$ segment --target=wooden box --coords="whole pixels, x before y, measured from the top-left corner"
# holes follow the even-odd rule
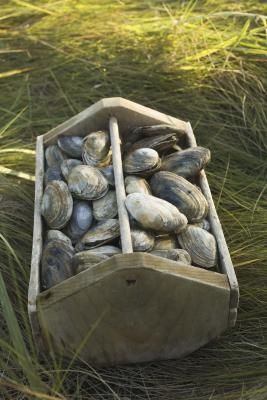
[[[239,292],[235,273],[220,223],[214,205],[205,172],[201,172],[199,184],[209,204],[209,221],[218,246],[220,273],[215,272],[196,267],[190,267],[146,253],[128,253],[114,256],[79,274],[45,291],[40,292],[40,261],[42,253],[43,235],[43,225],[40,213],[40,207],[43,191],[44,161],[44,146],[55,143],[59,135],[84,135],[91,131],[102,129],[110,129],[114,164],[118,202],[122,202],[123,190],[119,181],[122,176],[118,130],[122,139],[136,126],[159,124],[173,124],[185,131],[188,146],[197,146],[190,123],[172,117],[127,100],[118,97],[103,99],[47,133],[37,138],[36,151],[36,179],[32,259],[28,298],[28,310],[34,338],[40,349],[50,349],[65,356],[76,356],[88,362],[100,365],[120,364],[181,357],[195,350],[220,335],[229,327],[233,327],[236,320]],[[127,212],[121,203],[120,217],[121,231],[127,229]]]

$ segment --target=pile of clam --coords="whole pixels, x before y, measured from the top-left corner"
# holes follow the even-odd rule
[[[127,141],[122,148],[123,154],[122,166],[125,180],[126,199],[125,204],[129,217],[133,251],[138,252],[148,252],[154,255],[191,265],[207,268],[213,268],[217,262],[216,240],[209,231],[210,227],[207,219],[208,203],[197,184],[200,172],[210,160],[210,151],[202,147],[182,149],[184,132],[171,125],[156,125],[136,128],[129,133]],[[121,253],[120,232],[109,133],[104,131],[90,132],[86,137],[72,136],[60,136],[56,144],[48,146],[45,151],[46,167],[44,180],[45,186],[41,207],[41,213],[46,223],[47,229],[42,258],[42,288],[46,289],[116,254]]]

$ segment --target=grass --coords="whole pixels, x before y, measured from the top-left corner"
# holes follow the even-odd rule
[[[266,134],[267,110],[266,90],[267,76],[267,4],[259,0],[245,0],[241,2],[214,0],[184,1],[132,0],[102,1],[88,0],[1,0],[0,16],[0,205],[0,299],[1,305],[0,340],[1,398],[6,399],[192,399],[242,399],[265,400],[267,396],[267,238]],[[237,273],[241,291],[241,298],[237,326],[224,334],[221,338],[182,360],[97,370],[88,365],[77,363],[56,363],[48,358],[39,362],[31,339],[26,305],[31,253],[34,182],[34,154],[35,138],[100,99],[108,96],[121,96],[192,122],[199,143],[211,148],[213,159],[207,171],[211,188]]]

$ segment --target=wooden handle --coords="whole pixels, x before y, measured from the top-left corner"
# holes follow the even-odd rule
[[[112,151],[112,156],[114,173],[116,192],[119,219],[121,236],[122,252],[125,253],[131,253],[133,252],[131,236],[129,220],[128,214],[125,205],[126,194],[125,191],[124,181],[122,165],[121,151],[120,147],[121,143],[119,133],[118,123],[116,117],[111,117],[109,121],[110,134]]]

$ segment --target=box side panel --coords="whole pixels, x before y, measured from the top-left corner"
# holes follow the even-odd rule
[[[227,275],[231,291],[230,305],[229,316],[229,327],[233,327],[235,324],[237,316],[237,311],[239,299],[239,291],[237,279],[228,248],[221,225],[213,200],[206,175],[204,171],[201,171],[200,176],[200,186],[208,202],[209,206],[209,219],[213,233],[216,238],[219,251],[220,262],[221,266],[222,272]],[[190,123],[187,123],[188,128],[187,131],[190,146],[194,147],[197,145],[193,131]]]
[[[91,270],[85,271],[66,282],[57,286],[57,290],[51,290],[40,294],[38,302],[38,311],[47,342],[57,353],[75,355],[89,362],[105,365],[137,362],[180,357],[193,351],[220,335],[227,328],[230,293],[226,276],[197,268],[182,265],[147,254],[136,253],[116,256],[100,264]]]
[[[36,301],[37,297],[40,292],[40,262],[42,251],[42,236],[43,232],[42,227],[42,221],[40,212],[42,195],[43,195],[43,186],[44,164],[43,137],[39,135],[36,142],[36,154],[35,183],[35,192],[34,215],[33,237],[32,246],[31,272],[28,293],[28,312],[31,324],[33,335],[36,343],[40,344],[40,330],[36,307]]]

